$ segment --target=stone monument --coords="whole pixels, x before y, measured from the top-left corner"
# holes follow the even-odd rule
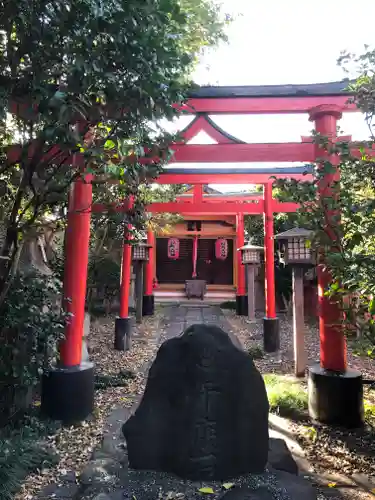
[[[267,462],[269,444],[268,431],[268,413],[269,407],[264,383],[250,356],[233,343],[230,337],[219,327],[206,325],[192,325],[180,336],[165,342],[160,348],[150,371],[144,395],[137,410],[122,427],[127,443],[129,462],[131,468],[173,473],[184,479],[203,480],[224,480],[249,473],[263,473]]]

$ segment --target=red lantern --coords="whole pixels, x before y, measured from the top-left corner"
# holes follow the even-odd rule
[[[215,255],[216,259],[221,260],[226,260],[226,259],[228,255],[228,241],[225,239],[221,238],[215,241]]]
[[[172,259],[173,260],[177,260],[179,257],[179,246],[180,248],[179,240],[176,238],[170,238],[168,241],[168,258]]]

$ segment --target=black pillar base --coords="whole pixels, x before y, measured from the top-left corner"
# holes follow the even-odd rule
[[[247,316],[248,314],[248,299],[247,295],[243,295],[245,296],[236,296],[236,314],[239,316]]]
[[[309,368],[308,383],[309,415],[312,419],[321,423],[349,428],[357,428],[363,426],[364,420],[363,395],[363,383],[361,373],[355,370],[349,369],[344,373],[330,372],[316,365]]]
[[[143,316],[152,316],[154,313],[154,295],[144,295],[143,298]]]
[[[133,325],[133,318],[129,317],[125,318],[121,318],[117,317],[115,321],[115,330],[114,349],[120,351],[125,351],[130,350],[131,346],[132,331]]]
[[[269,318],[265,317],[263,320],[263,341],[264,351],[268,353],[273,353],[279,351],[280,347],[279,318]]]
[[[92,412],[94,408],[94,364],[90,362],[82,362],[79,366],[63,368],[54,368],[42,377],[41,406],[42,411],[45,415],[54,420],[59,420],[66,424],[71,424],[85,420]]]

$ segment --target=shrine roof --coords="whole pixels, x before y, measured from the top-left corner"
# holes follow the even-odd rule
[[[323,96],[350,95],[351,93],[347,88],[353,81],[346,79],[341,81],[333,82],[309,84],[264,85],[254,86],[255,85],[245,86],[202,86],[189,92],[189,98],[211,98],[260,97],[300,97]]]

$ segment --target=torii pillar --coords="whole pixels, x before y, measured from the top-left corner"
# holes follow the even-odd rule
[[[130,224],[125,224],[122,250],[121,269],[119,303],[120,301],[119,315],[116,319],[115,324],[115,330],[114,349],[121,351],[126,351],[130,349],[131,345],[132,321],[132,317],[129,316],[129,302],[131,287],[132,259],[131,230],[132,228]],[[133,208],[134,201],[132,196],[129,201],[129,211]]]
[[[41,403],[42,411],[52,419],[61,420],[66,423],[82,421],[93,411],[94,401],[94,364],[88,361],[82,361],[82,346],[84,331],[85,307],[90,231],[90,223],[92,199],[92,191],[91,176],[85,176],[72,184],[69,196],[68,219],[65,241],[64,292],[63,306],[67,316],[65,329],[65,339],[61,342],[59,364],[42,377],[42,392]]]
[[[309,394],[309,409],[311,417],[323,423],[348,427],[356,427],[363,425],[363,390],[361,373],[347,367],[346,341],[343,328],[343,317],[339,302],[326,297],[325,293],[332,279],[330,273],[324,268],[323,255],[318,258],[317,272],[318,282],[319,327],[320,337],[320,364],[309,368],[308,390]],[[320,168],[324,169],[324,161],[328,161],[334,167],[334,171],[326,173],[320,178],[318,186],[318,195],[321,199],[325,215],[325,224],[323,228],[331,241],[335,237],[331,226],[336,225],[339,214],[328,207],[325,199],[329,199],[336,194],[333,187],[340,179],[340,174],[338,166],[339,160],[338,156],[316,144],[316,158],[320,164]],[[310,120],[315,122],[316,132],[321,136],[328,139],[328,148],[333,146],[337,138],[337,121],[341,119],[342,113],[340,108],[334,105],[322,105],[310,110]]]
[[[264,350],[267,352],[277,352],[280,348],[279,325],[279,320],[276,315],[275,273],[274,244],[274,217],[272,203],[273,203],[272,194],[272,182],[269,182],[264,185],[263,197],[264,203],[264,245],[265,267],[265,304],[266,314],[264,320],[264,338],[263,336]]]
[[[246,284],[245,267],[242,263],[242,255],[239,249],[243,247],[245,238],[244,225],[244,214],[237,214],[236,221],[236,238],[237,250],[236,254],[237,258],[237,281],[236,304],[236,311],[237,315],[242,316],[248,316],[248,298],[246,292]]]

